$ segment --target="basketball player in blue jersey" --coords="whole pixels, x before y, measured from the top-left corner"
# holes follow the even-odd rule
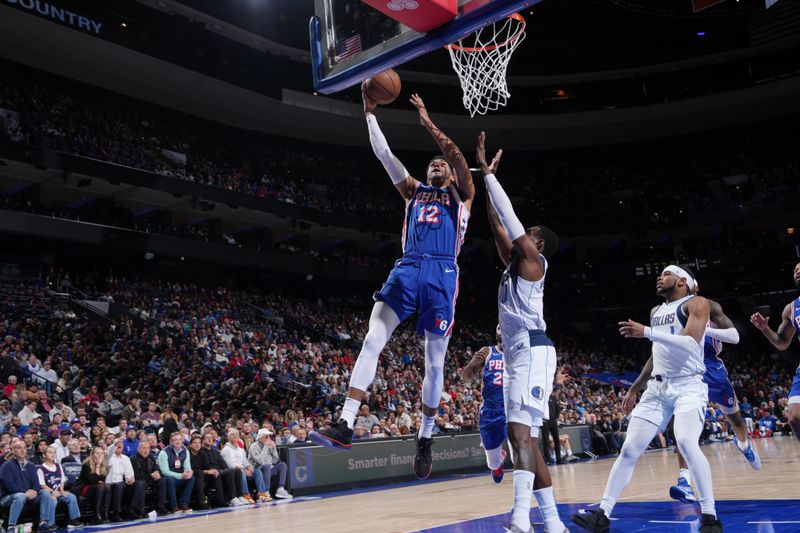
[[[761,466],[760,458],[752,446],[748,436],[746,424],[741,414],[735,392],[729,379],[726,367],[720,357],[724,343],[739,344],[739,334],[732,322],[725,314],[719,303],[709,299],[710,313],[710,322],[707,328],[704,346],[704,362],[706,369],[704,380],[708,387],[708,401],[718,404],[720,410],[724,413],[734,432],[733,444],[744,456],[750,466],[756,470],[760,470]],[[670,497],[685,503],[691,503],[696,501],[691,484],[691,477],[685,460],[677,448],[679,467],[678,483],[670,488]],[[699,285],[696,279],[693,294],[699,293]]]
[[[768,325],[769,317],[763,317],[760,313],[756,313],[751,316],[751,322],[770,342],[777,350],[784,351],[789,347],[795,332],[800,339],[800,296],[786,305],[782,313],[782,320],[776,333]],[[789,422],[797,439],[800,440],[800,367],[798,367],[789,394],[788,416]],[[795,266],[793,275],[796,287],[800,290],[800,262]]]
[[[507,453],[501,448],[507,437],[507,430],[505,412],[503,387],[505,383],[502,340],[498,325],[496,333],[497,343],[493,346],[484,347],[475,353],[469,363],[461,369],[460,374],[462,378],[469,381],[481,375],[482,381],[482,404],[480,410],[479,430],[487,461],[487,465],[491,472],[493,480],[497,483],[503,482],[503,465]]]
[[[709,303],[705,298],[692,294],[695,284],[693,276],[686,270],[676,265],[669,265],[658,277],[656,286],[658,294],[665,299],[664,303],[652,309],[649,328],[631,320],[620,322],[620,334],[627,338],[645,338],[652,341],[652,355],[634,384],[633,394],[625,395],[622,407],[628,412],[636,402],[636,393],[646,380],[647,387],[638,404],[633,409],[624,445],[611,470],[599,508],[573,515],[572,521],[586,530],[598,533],[607,533],[610,527],[609,518],[618,498],[630,481],[636,462],[658,432],[664,430],[670,419],[674,415],[674,432],[678,447],[684,457],[700,491],[701,521],[700,533],[722,533],[723,527],[716,515],[710,466],[699,446],[708,400],[708,386],[703,380],[704,373],[703,348],[705,333],[710,317]]]
[[[413,313],[418,311],[417,332],[425,338],[425,375],[422,387],[422,425],[417,435],[414,471],[417,478],[427,478],[432,470],[431,434],[443,387],[443,369],[448,342],[453,328],[459,271],[456,260],[465,236],[469,214],[475,191],[470,170],[461,151],[431,120],[422,99],[416,93],[410,100],[419,112],[420,122],[434,138],[443,154],[432,159],[427,168],[427,179],[425,184],[412,177],[390,149],[373,112],[376,106],[368,97],[362,83],[362,96],[371,145],[405,203],[405,219],[402,232],[403,256],[398,260],[381,290],[374,294],[375,302],[362,348],[352,371],[349,392],[342,411],[341,419],[326,430],[311,433],[310,437],[314,442],[333,448],[350,450],[354,421],[366,391],[375,378],[379,355],[397,326]]]
[[[531,493],[538,473],[550,477],[538,444],[538,434],[543,419],[549,414],[548,403],[553,387],[557,363],[554,345],[547,335],[543,312],[543,295],[547,264],[545,257],[558,251],[558,237],[550,230],[540,225],[525,229],[515,213],[508,196],[494,175],[502,152],[498,151],[491,166],[486,162],[485,133],[481,132],[477,141],[476,155],[487,190],[487,207],[490,224],[500,258],[507,268],[502,277],[498,293],[498,320],[505,349],[504,364],[508,379],[506,397],[506,414],[509,441],[514,459],[513,485],[514,499],[511,522],[506,531],[517,533],[533,532],[530,520]],[[547,486],[535,492],[547,533],[563,533],[565,528],[558,515],[552,487],[548,480]]]

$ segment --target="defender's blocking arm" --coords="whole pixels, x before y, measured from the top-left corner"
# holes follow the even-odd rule
[[[476,155],[483,174],[488,195],[495,212],[519,256],[521,261],[520,272],[524,279],[535,280],[541,279],[544,274],[544,270],[541,264],[539,251],[533,240],[529,238],[524,227],[515,213],[510,200],[485,160],[485,133],[481,131],[476,148]]]

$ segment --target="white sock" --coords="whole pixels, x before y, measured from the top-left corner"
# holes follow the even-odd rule
[[[503,465],[502,445],[498,447],[493,449],[485,449],[485,452],[487,460],[487,465],[490,470],[495,470]]]
[[[555,500],[552,486],[533,491],[533,494],[536,499],[539,508],[542,514],[544,522],[544,528],[546,533],[563,533],[565,526],[559,517]]]
[[[434,426],[435,418],[436,415],[432,416],[428,416],[423,414],[421,426],[418,434],[419,438],[431,438],[432,430]]]
[[[356,417],[361,405],[361,401],[352,398],[347,396],[344,406],[343,406],[341,418],[345,420],[349,428],[353,430]]]
[[[691,484],[691,475],[689,470],[687,469],[683,468],[679,469],[679,479],[684,478],[687,482],[687,483]]]
[[[514,501],[511,523],[522,531],[529,531],[531,526],[530,519],[530,508],[532,491],[535,477],[534,473],[523,470],[514,470],[513,475]]]
[[[746,450],[749,444],[749,438],[747,437],[742,441],[737,438],[737,444],[738,448],[742,451]]]

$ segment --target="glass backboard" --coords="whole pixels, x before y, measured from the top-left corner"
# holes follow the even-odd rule
[[[454,20],[428,33],[418,33],[358,0],[315,0],[315,15],[311,20],[309,26],[313,76],[316,90],[326,95],[343,90],[381,71],[398,66],[414,58],[452,43],[484,26],[535,4],[542,0],[459,0],[458,14]],[[401,7],[410,1],[409,7],[418,2],[424,2],[429,0],[386,0]]]

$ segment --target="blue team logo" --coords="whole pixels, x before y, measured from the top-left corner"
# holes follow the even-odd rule
[[[532,389],[531,388],[531,393],[534,398],[540,401],[543,397],[543,391],[542,387],[536,386]]]

